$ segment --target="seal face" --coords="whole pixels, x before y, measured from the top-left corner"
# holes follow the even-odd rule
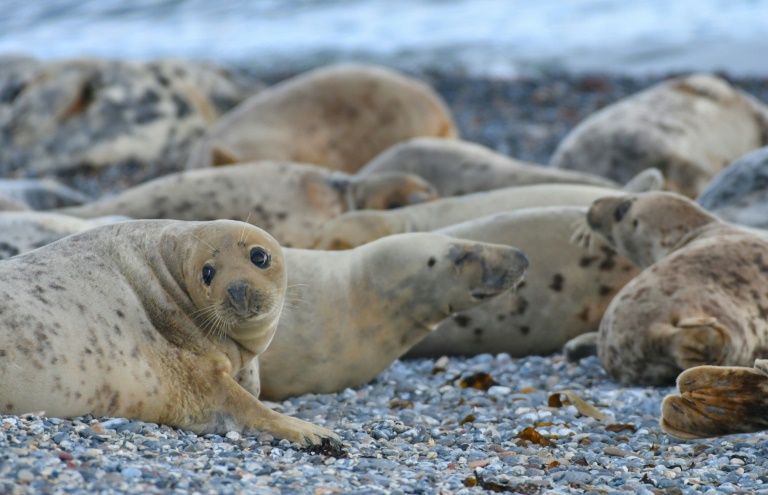
[[[681,371],[691,367],[710,364],[746,366],[768,351],[768,296],[763,288],[768,284],[768,242],[764,237],[723,223],[686,198],[668,193],[645,193],[620,199],[608,198],[596,201],[590,209],[588,219],[592,229],[616,248],[618,252],[645,269],[616,295],[601,322],[598,340],[598,352],[601,362],[612,377],[623,383],[661,385],[670,383]]]
[[[224,433],[233,429],[248,434],[263,431],[304,444],[337,438],[330,431],[271,411],[231,378],[265,349],[273,338],[285,297],[286,271],[281,247],[268,233],[245,223],[229,221],[203,222],[133,221],[91,229],[0,264],[0,376],[0,410],[6,413],[45,410],[48,415],[70,417],[86,414],[122,416],[187,428],[200,433]]]
[[[556,167],[588,172],[615,180],[622,183],[645,168],[658,167],[667,178],[666,189],[695,198],[727,164],[743,155],[768,143],[768,108],[751,96],[733,87],[721,78],[707,74],[695,74],[689,76],[671,79],[613,104],[595,113],[574,128],[562,141],[554,153],[551,162]]]

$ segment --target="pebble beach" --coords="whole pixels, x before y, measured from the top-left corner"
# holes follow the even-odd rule
[[[0,416],[0,493],[24,494],[51,493],[353,493],[357,494],[400,493],[620,493],[661,494],[768,493],[768,437],[763,434],[741,435],[702,441],[679,441],[663,433],[658,425],[660,400],[674,389],[623,387],[608,378],[595,357],[573,365],[560,355],[515,359],[503,354],[451,359],[397,361],[370,384],[333,395],[308,395],[269,405],[274,409],[333,429],[344,439],[341,450],[316,449],[310,452],[266,435],[258,437],[199,435],[169,427],[118,418],[55,419],[30,411],[26,416]],[[517,158],[545,164],[563,136],[588,114],[659,81],[662,77],[628,77],[602,74],[578,75],[563,73],[508,79],[424,71],[416,75],[430,83],[448,102],[465,139],[478,142]],[[733,78],[730,82],[768,103],[768,78]],[[70,177],[71,184],[109,190],[114,171],[97,177]],[[291,74],[251,72],[269,85]],[[559,392],[570,391],[593,409]]]

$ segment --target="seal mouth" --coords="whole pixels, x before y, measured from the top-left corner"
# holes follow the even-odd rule
[[[497,291],[488,292],[476,289],[471,292],[471,297],[475,300],[479,301],[491,298],[499,295],[500,293]]]

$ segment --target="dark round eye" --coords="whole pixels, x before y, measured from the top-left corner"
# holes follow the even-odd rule
[[[265,269],[269,267],[271,263],[271,256],[267,251],[260,247],[256,247],[251,249],[250,254],[250,258],[252,263],[256,266],[261,269]]]
[[[216,269],[212,266],[208,264],[203,266],[202,275],[202,281],[206,286],[210,286],[216,274]]]
[[[620,222],[624,217],[629,210],[632,204],[631,201],[628,200],[623,202],[617,206],[614,212],[614,218],[616,222]]]

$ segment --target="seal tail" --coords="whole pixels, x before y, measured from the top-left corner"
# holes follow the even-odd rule
[[[754,368],[705,366],[695,367],[681,373],[677,381],[680,396],[667,396],[662,403],[662,416],[660,422],[662,429],[670,435],[684,439],[706,438],[730,434],[768,430],[768,364],[768,360],[756,360]]]

